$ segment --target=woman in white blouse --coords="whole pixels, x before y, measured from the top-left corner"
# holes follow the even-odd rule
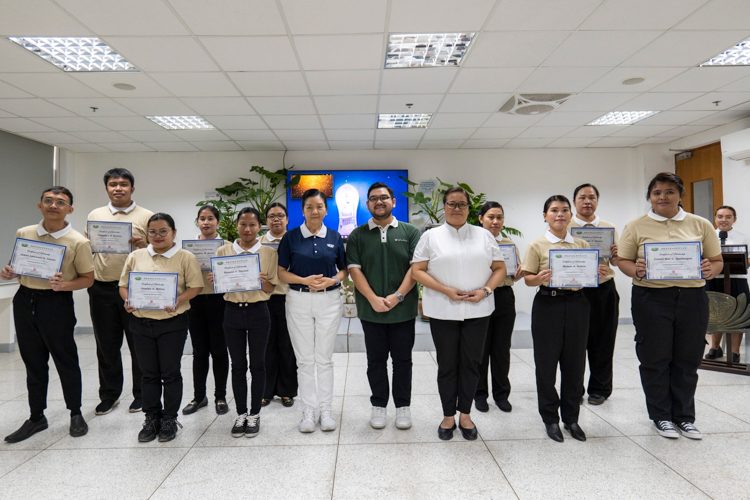
[[[469,415],[476,390],[488,326],[495,302],[488,298],[507,275],[502,255],[491,233],[481,228],[467,224],[470,196],[462,187],[452,187],[444,193],[445,224],[424,233],[419,241],[412,260],[412,276],[424,286],[423,305],[424,314],[430,317],[430,327],[437,354],[438,368],[438,386],[443,408],[444,418],[438,430],[439,439],[450,440],[456,427],[455,418],[456,409],[460,412],[459,427],[465,440],[477,439],[477,430]]]

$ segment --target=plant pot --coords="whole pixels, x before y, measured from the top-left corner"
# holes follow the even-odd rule
[[[351,318],[356,317],[357,317],[357,311],[356,304],[343,303],[343,317]]]

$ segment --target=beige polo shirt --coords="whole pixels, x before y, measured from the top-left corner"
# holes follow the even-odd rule
[[[498,245],[506,245],[510,244],[514,245],[516,250],[516,254],[518,258],[518,270],[522,270],[522,261],[520,252],[516,243],[511,240],[507,238],[501,237],[500,239],[496,239]],[[498,287],[513,286],[515,282],[512,277],[508,276],[507,275]]]
[[[721,247],[719,239],[710,222],[704,218],[685,212],[681,207],[678,214],[670,219],[656,215],[652,210],[647,214],[636,219],[627,224],[620,239],[618,254],[620,258],[634,261],[644,258],[644,243],[680,242],[685,241],[700,241],[702,251],[702,258],[712,258],[721,254]],[[705,286],[705,280],[650,280],[634,278],[632,285],[651,288],[683,287],[692,288]]]
[[[150,244],[147,248],[136,250],[127,256],[119,281],[119,287],[128,288],[129,272],[178,273],[177,296],[181,295],[187,288],[203,288],[204,285],[199,263],[194,255],[180,248],[175,244],[170,250],[162,254],[156,253]],[[187,311],[190,307],[189,301],[180,303],[176,312],[169,313],[163,310],[137,310],[133,313],[136,317],[143,318],[161,320],[174,317]]]
[[[542,271],[549,269],[549,251],[553,249],[589,249],[590,247],[588,243],[582,239],[576,238],[569,234],[563,239],[558,238],[548,231],[545,235],[532,241],[527,248],[522,269],[532,274],[537,274]],[[581,288],[566,288],[566,290],[576,291]],[[549,286],[549,282],[543,282],[543,286]]]
[[[279,284],[278,275],[278,256],[276,251],[269,247],[262,245],[260,241],[249,250],[245,250],[236,242],[223,246],[217,252],[217,256],[227,256],[256,253],[259,255],[261,272],[266,274],[268,282],[276,286]],[[235,303],[252,303],[269,300],[271,295],[261,290],[256,291],[236,292],[229,292],[224,294],[224,300]]]
[[[261,244],[269,245],[269,247],[277,251],[282,238],[276,238],[271,235],[269,231],[267,233],[261,236],[260,240]],[[279,279],[274,292],[270,295],[284,295],[288,292],[289,285]]]
[[[571,221],[567,229],[569,233],[572,227],[598,227],[615,228],[614,225],[606,221],[601,220],[597,215],[592,222],[587,222],[580,219],[576,216],[574,216]],[[610,264],[610,259],[604,258],[600,258],[599,263],[601,265],[607,266],[609,270],[606,277],[602,278],[600,276],[600,284],[608,281],[614,278],[615,274],[614,270]],[[617,246],[619,239],[617,230],[615,229],[614,241]]]
[[[95,209],[88,215],[87,220],[94,221],[117,222],[132,223],[132,236],[140,236],[147,240],[147,234],[148,221],[154,213],[133,203],[125,209],[113,207],[111,203],[106,206]],[[120,254],[98,253],[94,255],[95,277],[96,281],[110,282],[119,280],[124,265],[128,255]],[[87,237],[87,229],[83,232]]]
[[[63,280],[67,282],[77,278],[82,274],[94,271],[94,267],[89,240],[80,233],[72,228],[70,222],[61,230],[54,233],[48,233],[41,223],[25,227],[17,230],[15,237],[67,246],[61,268]],[[22,285],[31,289],[44,290],[51,289],[49,280],[24,276],[18,276],[18,282]]]

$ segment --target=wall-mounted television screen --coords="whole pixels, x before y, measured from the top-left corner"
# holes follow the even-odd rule
[[[408,185],[401,177],[408,178],[408,170],[321,170],[319,171],[293,171],[287,174],[290,181],[293,176],[301,175],[300,183],[287,191],[287,204],[289,215],[288,229],[293,229],[301,225],[304,221],[301,199],[303,193],[308,189],[318,189],[326,195],[328,208],[324,223],[329,228],[337,230],[346,239],[354,228],[368,221],[371,215],[366,206],[367,191],[374,182],[383,182],[393,189],[396,203],[392,214],[400,221],[409,222],[409,207],[408,198],[400,194],[408,191]]]

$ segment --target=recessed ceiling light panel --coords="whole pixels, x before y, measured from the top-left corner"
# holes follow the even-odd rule
[[[200,116],[148,116],[146,117],[166,129],[171,130],[189,130],[193,129],[202,130],[211,130],[216,128]]]
[[[416,128],[425,128],[431,119],[432,114],[379,114],[378,119],[378,129],[385,129]]]
[[[385,64],[386,68],[432,67],[437,66],[459,66],[474,37],[475,33],[442,33],[440,34],[390,34]]]
[[[122,57],[110,47],[97,38],[87,37],[80,38],[70,37],[9,37],[9,39],[65,71],[139,71],[134,66]]]
[[[746,66],[750,65],[750,38],[741,42],[729,49],[701,64],[700,66]]]
[[[649,117],[659,113],[659,111],[613,111],[587,124],[588,126],[605,125],[630,125]]]

